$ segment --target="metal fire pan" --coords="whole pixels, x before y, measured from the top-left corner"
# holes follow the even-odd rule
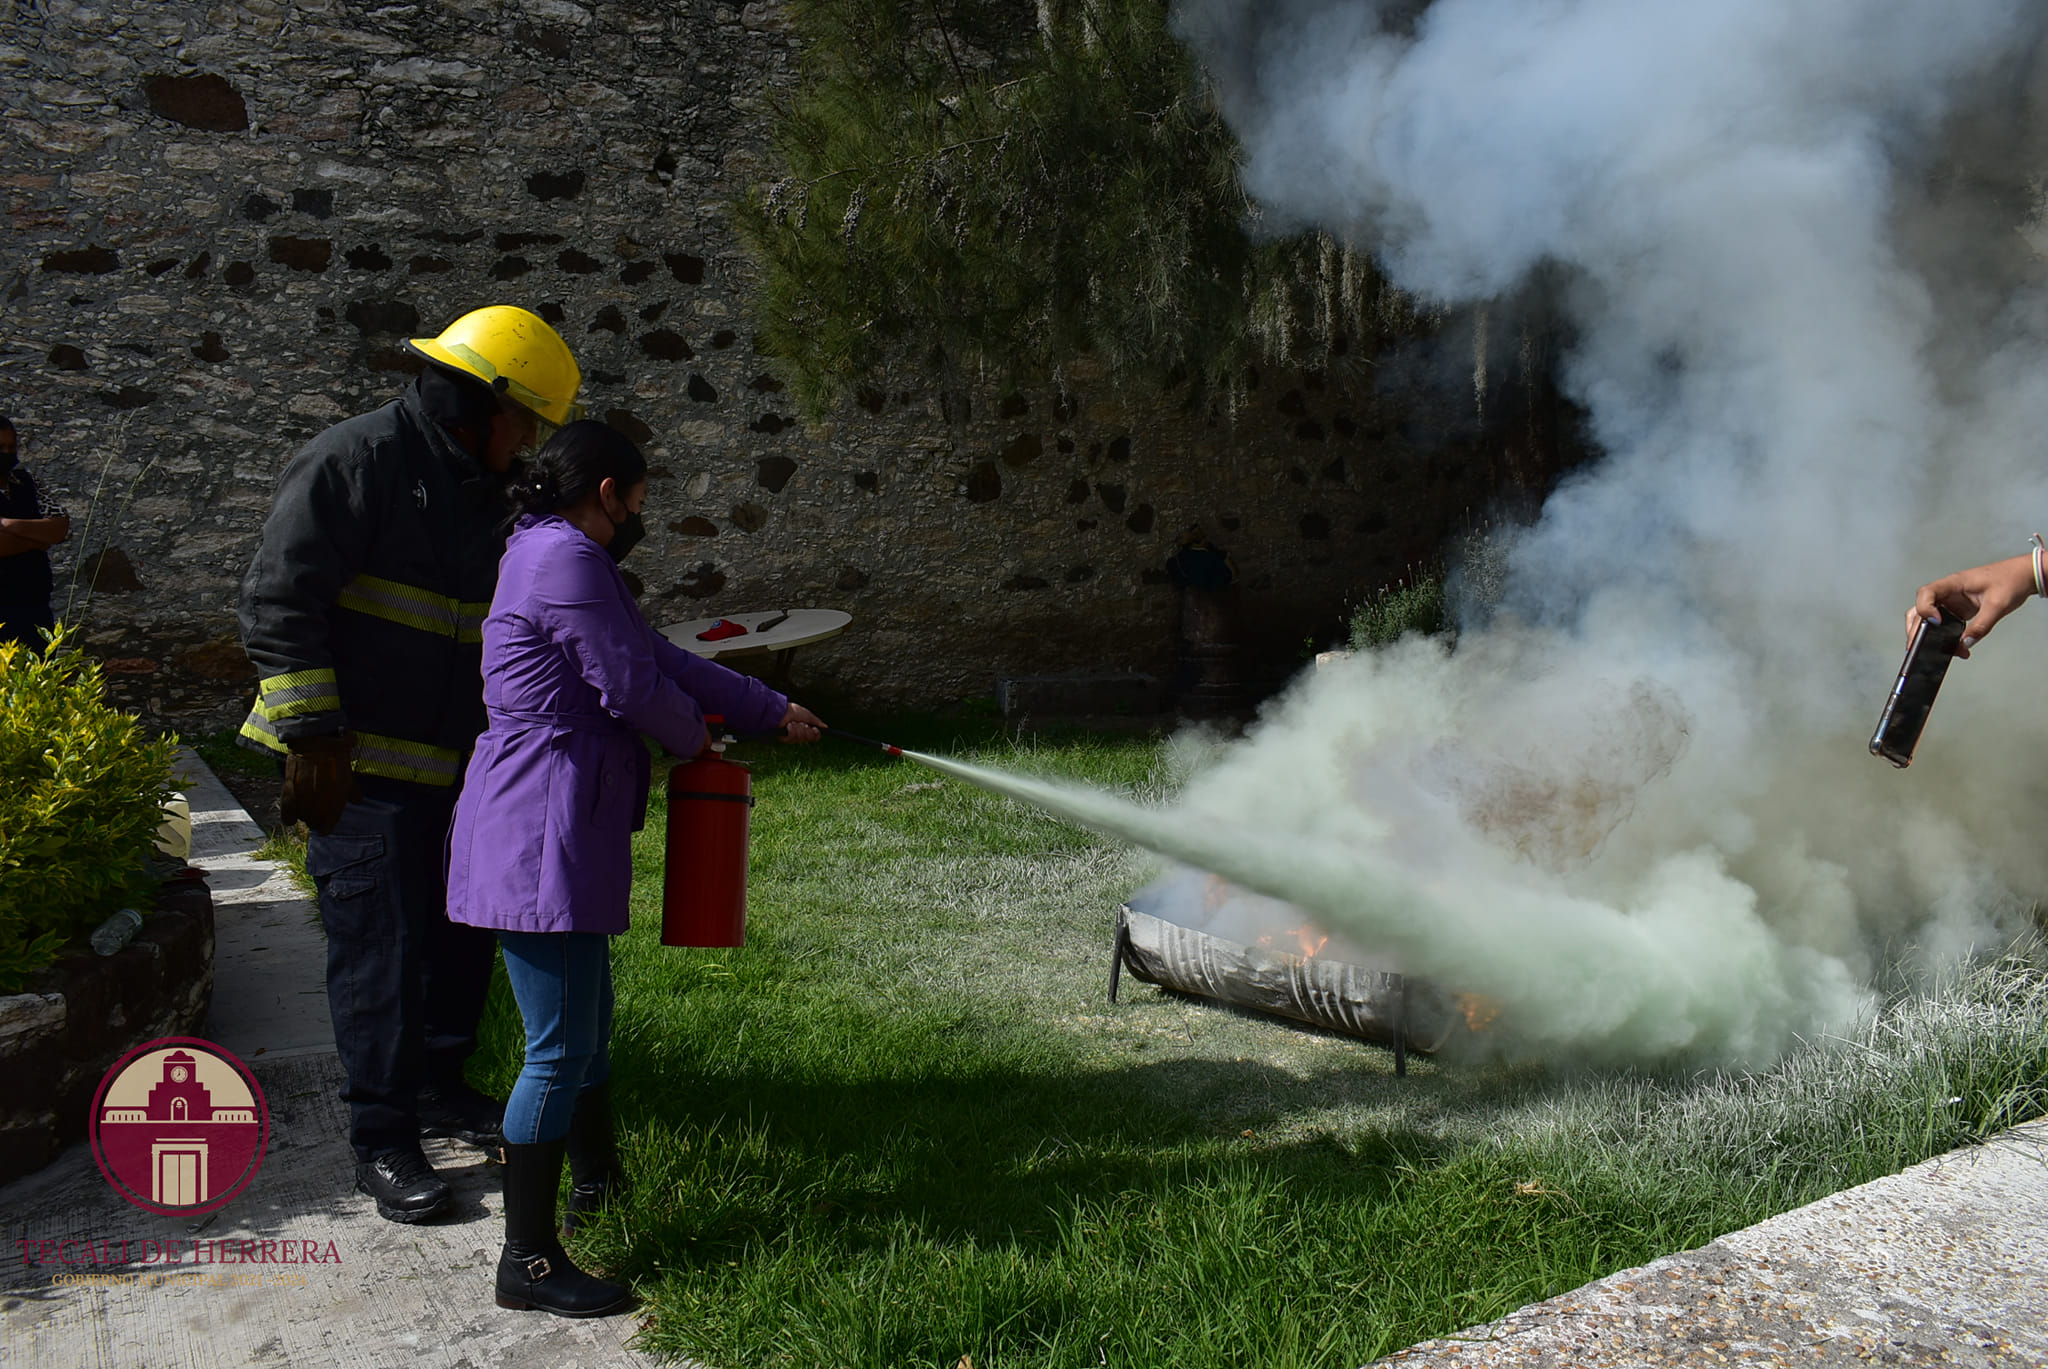
[[[1125,904],[1120,910],[1117,938],[1117,967],[1127,966],[1137,978],[1163,987],[1293,1019],[1391,1047],[1401,1056],[1410,1050],[1426,1053],[1438,1051],[1462,1022],[1454,1003],[1430,982],[1414,980],[1386,966],[1355,963],[1247,946],[1140,912]]]

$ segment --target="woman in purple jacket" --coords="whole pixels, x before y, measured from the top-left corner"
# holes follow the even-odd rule
[[[506,1243],[495,1275],[498,1305],[582,1317],[608,1315],[632,1305],[628,1289],[581,1273],[563,1252],[555,1222],[557,1184],[566,1150],[573,1182],[565,1231],[621,1186],[608,1093],[612,994],[608,939],[627,929],[631,834],[643,825],[652,767],[642,731],[679,756],[694,756],[707,742],[704,714],[719,714],[739,732],[784,728],[788,740],[816,741],[818,718],[765,685],[674,647],[645,623],[615,563],[641,536],[646,466],[632,442],[602,423],[584,420],[565,427],[544,447],[517,493],[527,510],[512,532],[483,634],[484,695],[490,721],[468,765],[450,836],[447,913],[453,921],[496,930],[527,1035],[525,1063],[504,1111]]]

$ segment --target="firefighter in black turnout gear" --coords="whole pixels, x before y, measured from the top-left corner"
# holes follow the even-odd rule
[[[488,1148],[501,1144],[502,1106],[466,1085],[462,1067],[474,1048],[496,949],[493,935],[446,919],[444,873],[445,840],[467,753],[485,726],[480,670],[482,624],[493,594],[509,509],[504,475],[520,453],[576,417],[581,373],[568,347],[545,321],[522,309],[496,305],[464,315],[439,336],[409,344],[429,364],[400,399],[318,434],[283,472],[238,604],[243,644],[259,675],[259,696],[240,733],[244,744],[279,756],[285,770],[280,816],[309,825],[307,868],[315,883],[328,946],[328,994],[357,1164],[357,1185],[389,1220],[417,1222],[445,1210],[452,1195],[421,1153],[420,1135],[451,1135]]]

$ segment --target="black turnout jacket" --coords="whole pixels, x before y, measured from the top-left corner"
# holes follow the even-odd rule
[[[389,405],[334,425],[311,440],[284,468],[256,555],[240,587],[239,620],[244,648],[259,674],[259,695],[240,733],[244,745],[283,754],[293,739],[349,729],[356,735],[356,771],[440,787],[458,782],[465,756],[485,726],[481,679],[481,629],[494,590],[508,512],[502,478],[491,475],[424,412],[415,386]]]

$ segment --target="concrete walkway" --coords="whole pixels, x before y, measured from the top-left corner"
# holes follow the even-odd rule
[[[87,1146],[75,1144],[44,1170],[0,1190],[5,1261],[0,1264],[0,1364],[127,1369],[273,1365],[295,1369],[523,1366],[593,1369],[654,1364],[625,1344],[639,1327],[634,1316],[580,1322],[495,1308],[491,1286],[503,1227],[497,1166],[458,1142],[428,1142],[428,1154],[457,1191],[457,1213],[435,1225],[405,1226],[384,1221],[355,1189],[324,985],[325,943],[313,908],[284,869],[252,856],[265,836],[197,758],[187,751],[180,783],[193,803],[195,864],[207,870],[216,905],[216,987],[205,1035],[251,1064],[271,1108],[272,1141],[261,1171],[242,1196],[195,1222],[156,1216],[125,1203],[101,1176]],[[318,1263],[196,1264],[195,1241],[286,1242],[299,1254],[308,1242],[334,1259]],[[182,1241],[186,1259],[170,1271],[201,1282],[147,1281],[167,1266],[147,1259],[146,1242]],[[94,1285],[67,1282],[75,1275],[109,1276]]]

